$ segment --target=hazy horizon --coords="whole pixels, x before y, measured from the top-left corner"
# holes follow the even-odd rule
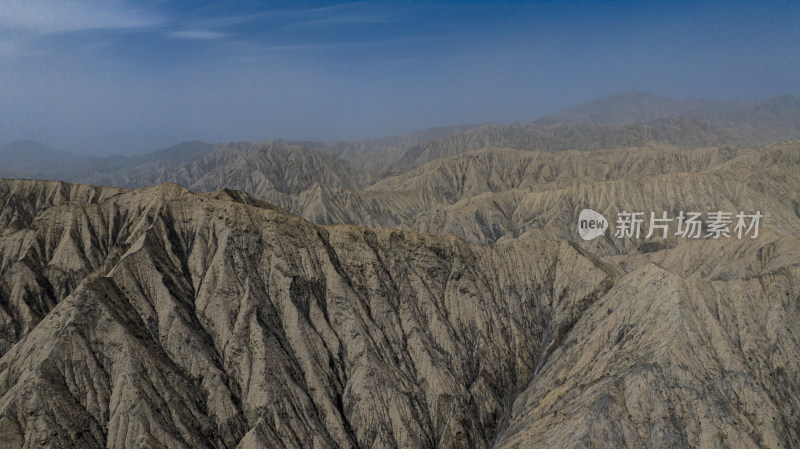
[[[798,53],[800,4],[790,2],[671,4],[611,2],[434,4],[370,2],[341,3],[307,2],[105,2],[101,4],[72,0],[57,3],[0,1],[0,143],[28,139],[82,155],[135,154],[194,140],[210,142],[257,141],[272,139],[332,141],[378,138],[439,126],[526,121],[600,97],[633,89],[672,98],[765,99],[784,93],[798,95],[800,60]]]

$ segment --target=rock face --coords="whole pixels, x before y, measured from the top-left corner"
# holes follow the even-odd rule
[[[800,273],[796,258],[783,266],[777,262],[750,276],[721,279],[686,278],[645,260],[627,274],[569,242],[516,240],[485,247],[451,237],[348,226],[321,227],[233,190],[196,194],[173,184],[128,191],[44,181],[1,181],[3,212],[0,218],[0,326],[0,447],[426,448],[567,447],[798,447],[800,423]]]
[[[799,272],[797,265],[752,278],[717,282],[687,281],[652,264],[623,278],[601,299],[588,308],[560,346],[549,357],[526,390],[515,401],[508,428],[498,439],[497,448],[530,447],[728,447],[732,448],[796,447],[800,444],[798,388],[798,296],[797,283]]]
[[[173,184],[133,191],[84,193],[87,188],[51,182],[4,181],[3,191],[16,192],[3,208],[11,216],[24,209],[29,218],[3,230],[0,296],[3,301],[3,341],[0,363],[0,432],[7,447],[490,447],[515,394],[532,379],[536,368],[587,306],[609,288],[615,272],[570,243],[522,242],[494,247],[475,246],[452,237],[436,237],[391,230],[370,231],[346,226],[323,229],[262,203],[244,204],[225,192],[201,197]],[[77,200],[64,203],[55,193]]]
[[[780,256],[779,267],[797,256],[800,231],[800,204],[795,196],[786,193],[800,191],[800,141],[790,141],[758,149],[715,147],[690,150],[654,144],[641,148],[592,151],[544,152],[491,148],[435,160],[405,174],[384,179],[361,191],[349,191],[318,186],[294,195],[271,193],[264,198],[318,224],[349,223],[372,227],[394,227],[436,234],[451,233],[473,242],[488,243],[517,239],[577,240],[583,248],[631,269],[650,260],[666,265],[680,275],[725,276],[750,274],[770,264],[773,256]],[[755,242],[688,241],[674,236],[653,242],[642,239],[614,239],[615,217],[622,210],[660,213],[664,211],[674,218],[681,211],[762,211],[765,233]],[[611,220],[611,229],[605,237],[583,243],[577,231],[578,212],[586,208],[597,210]]]

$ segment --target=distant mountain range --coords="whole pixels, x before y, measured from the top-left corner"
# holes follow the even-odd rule
[[[511,238],[575,239],[574,231],[551,227],[550,222],[570,222],[574,207],[563,195],[585,195],[587,188],[607,189],[609,180],[624,179],[633,190],[642,188],[633,182],[644,177],[665,176],[662,181],[681,189],[680,173],[703,173],[718,177],[732,160],[753,157],[746,147],[760,147],[800,136],[800,99],[786,94],[764,102],[746,101],[673,100],[642,92],[628,92],[604,98],[528,123],[436,128],[406,136],[366,141],[329,144],[310,142],[277,142],[214,144],[189,142],[152,153],[128,157],[89,158],[55,151],[34,142],[13,142],[0,148],[2,176],[54,179],[98,185],[134,188],[172,182],[196,191],[241,190],[321,225],[343,223],[374,227],[395,227],[435,233],[452,233],[474,242],[489,243]],[[598,248],[596,241],[591,249],[605,255],[630,252],[633,248]],[[563,206],[556,210],[542,202],[550,195],[558,195]],[[730,172],[717,182],[735,182]],[[611,199],[596,201],[612,208]]]
[[[629,447],[788,448],[800,446],[800,265],[800,204],[795,193],[800,191],[800,140],[752,150],[729,147],[687,150],[656,144],[630,149],[552,152],[489,148],[443,158],[358,191],[315,185],[294,194],[315,173],[334,156],[284,144],[236,144],[215,150],[190,165],[208,187],[223,180],[250,183],[254,178],[239,171],[244,161],[263,172],[266,192],[309,215],[327,209],[325,220],[371,220],[434,233],[346,225],[318,226],[238,190],[196,193],[172,183],[132,190],[49,181],[0,180],[0,447],[343,448],[476,448]],[[576,212],[589,206],[612,218],[620,210],[762,211],[759,239],[615,239],[610,234],[585,243],[576,236]],[[340,178],[349,168],[317,173],[331,183],[362,182]]]
[[[68,152],[54,150],[41,143],[28,140],[10,142],[0,145],[0,176],[10,177],[23,176],[32,176],[50,174],[58,172],[66,172],[77,171],[89,167],[89,158],[84,158]]]
[[[564,188],[577,180],[597,182],[610,179],[685,172],[701,172],[717,169],[728,159],[744,154],[743,147],[759,147],[800,137],[800,98],[784,95],[763,102],[749,101],[673,100],[642,92],[628,92],[604,98],[528,123],[436,128],[406,136],[366,141],[329,144],[310,142],[277,142],[214,144],[190,142],[152,153],[129,157],[85,158],[54,151],[33,142],[17,142],[3,146],[0,152],[4,176],[57,179],[73,182],[133,188],[173,181],[195,191],[242,190],[320,224],[347,223],[369,226],[396,226],[431,232],[450,232],[480,243],[530,234],[529,214],[522,214],[518,204],[522,198],[550,187]],[[601,152],[591,158],[581,156],[584,151]],[[552,236],[569,237],[554,230]]]
[[[0,179],[0,448],[147,448],[488,449],[608,447],[797,448],[800,439],[800,100],[786,95],[763,102],[676,100],[630,91],[527,123],[439,128],[402,137],[346,143],[284,142],[209,144],[194,141],[141,156],[91,158],[55,151],[34,142],[14,142],[0,147],[0,176],[70,180]],[[621,211],[678,215],[681,211],[761,214],[757,237],[685,238],[671,228],[667,235],[614,237]],[[610,223],[604,235],[583,241],[576,223],[583,209],[592,209]]]
[[[592,150],[643,146],[650,142],[666,143],[685,148],[692,148],[723,145],[758,146],[800,137],[800,99],[792,96],[780,96],[762,103],[744,102],[706,102],[699,100],[670,100],[648,94],[630,93],[604,99],[534,122],[509,125],[486,125],[414,146],[406,150],[387,170],[392,174],[401,173],[435,159],[491,146],[528,150],[554,151],[567,150]]]
[[[400,174],[436,159],[488,147],[500,147],[524,150],[556,151],[565,150],[592,150],[642,146],[652,142],[666,143],[683,148],[692,148],[723,145],[760,146],[800,137],[800,99],[790,95],[782,95],[763,102],[738,100],[726,101],[691,99],[674,100],[643,92],[626,92],[590,102],[532,122],[507,125],[475,125],[434,128],[403,136],[363,141],[333,143],[275,141],[275,145],[302,146],[312,150],[331,154],[376,178]],[[78,182],[90,182],[131,187],[151,184],[153,179],[169,179],[167,173],[181,165],[195,162],[225,145],[190,142],[138,156],[84,157],[49,149],[45,145],[30,141],[17,141],[0,146],[0,175],[8,177],[42,177]],[[230,144],[225,152],[229,160],[232,151],[245,151],[243,144]],[[197,179],[181,179],[179,183],[192,185]],[[158,176],[152,174],[160,170],[166,173]]]
[[[570,108],[555,114],[543,117],[535,122],[544,125],[566,121],[571,122],[622,125],[647,122],[681,116],[707,119],[731,112],[750,109],[762,103],[752,100],[713,100],[696,98],[680,99],[667,98],[652,93],[636,91],[628,91],[598,99]]]

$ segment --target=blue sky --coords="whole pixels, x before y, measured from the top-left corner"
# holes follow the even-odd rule
[[[280,138],[327,141],[379,137],[438,125],[525,121],[584,101],[626,90],[645,90],[672,97],[765,98],[782,93],[800,94],[800,2],[427,2],[261,2],[32,0],[0,0],[0,142],[32,138],[56,148],[87,154],[143,152],[194,139],[215,142]]]

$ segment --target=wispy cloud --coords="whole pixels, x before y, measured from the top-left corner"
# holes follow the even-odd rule
[[[426,43],[456,41],[467,41],[471,39],[467,37],[440,35],[418,35],[416,36],[408,36],[397,38],[389,38],[375,39],[368,41],[337,41],[317,42],[277,45],[261,45],[253,48],[264,51],[279,50],[285,50],[289,51],[300,50],[306,50],[346,48],[371,48]]]
[[[315,8],[300,9],[292,11],[288,15],[286,25],[290,27],[307,27],[330,26],[362,24],[388,23],[396,20],[396,11],[392,11],[369,2],[351,2],[342,3]]]
[[[341,16],[331,17],[307,20],[294,23],[287,25],[294,27],[334,26],[341,25],[366,24],[388,23],[393,21],[392,18],[386,15],[343,15]]]
[[[0,0],[0,27],[41,34],[107,29],[134,29],[155,26],[164,22],[164,18],[152,11],[146,11],[129,4],[117,1],[100,2],[81,0],[61,0],[57,1],[35,0]]]
[[[207,30],[182,30],[168,33],[168,36],[175,38],[183,39],[198,40],[217,40],[222,39],[230,35],[222,32]]]
[[[249,13],[219,16],[194,22],[193,26],[200,29],[223,29],[244,24],[261,21],[270,21],[272,26],[289,27],[303,27],[343,25],[365,23],[387,23],[395,20],[392,15],[386,14],[363,12],[358,9],[369,3],[363,2],[351,2],[312,8],[295,9],[279,8],[254,11]]]
[[[334,12],[338,10],[346,9],[350,9],[363,6],[368,4],[371,2],[361,1],[357,1],[353,2],[344,2],[326,6],[306,8],[294,10],[290,12],[298,14],[321,13],[330,13]]]
[[[194,22],[195,26],[206,28],[223,28],[230,27],[266,19],[275,15],[275,11],[259,11],[261,12],[256,12],[215,17],[206,19],[200,21]]]

